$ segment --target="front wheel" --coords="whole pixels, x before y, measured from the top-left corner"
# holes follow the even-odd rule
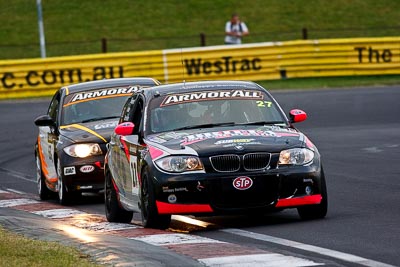
[[[304,220],[321,219],[325,217],[327,213],[328,205],[328,198],[326,185],[324,173],[323,169],[321,167],[321,193],[322,199],[320,204],[314,205],[309,205],[297,208],[300,218]]]
[[[42,171],[40,157],[37,153],[35,153],[36,167],[37,185],[38,189],[38,193],[41,200],[47,200],[52,197],[53,192],[47,188],[46,181],[45,183],[45,178]]]
[[[151,180],[151,178],[147,169],[145,169],[142,174],[142,181],[141,190],[140,203],[142,219],[143,226],[146,228],[165,229],[169,227],[171,220],[171,215],[159,215],[157,209],[155,201],[155,197],[154,186]]]
[[[57,163],[56,170],[57,170],[58,182],[57,186],[58,190],[59,203],[62,205],[68,205],[71,203],[72,199],[71,193],[67,191],[66,186],[64,183],[64,181],[62,173],[61,163],[59,159],[57,159]]]
[[[130,223],[133,217],[133,212],[131,211],[127,211],[119,206],[118,197],[113,183],[112,178],[110,171],[107,171],[105,177],[105,188],[104,192],[105,200],[105,209],[106,217],[109,222]]]

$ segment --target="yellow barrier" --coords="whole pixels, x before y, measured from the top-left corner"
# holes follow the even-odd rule
[[[50,96],[57,89],[64,85],[85,81],[122,77],[143,76],[153,77],[165,83],[188,81],[220,79],[249,80],[267,80],[300,77],[346,76],[363,75],[400,74],[400,37],[382,37],[375,38],[330,39],[318,40],[303,40],[226,46],[228,45],[139,52],[103,54],[94,55],[59,57],[44,59],[6,60],[0,61],[0,98],[12,98],[38,96]]]
[[[239,47],[231,46],[218,46],[203,48],[194,48],[167,50],[164,52],[168,66],[165,75],[165,81],[170,82],[217,79],[262,80],[301,77],[343,76],[362,75],[400,74],[400,37],[383,37],[378,38],[331,39],[321,40],[304,40],[243,45]]]
[[[43,59],[7,60],[0,61],[0,98],[11,98],[28,97],[51,96],[58,89],[62,86],[85,81],[98,80],[109,78],[140,76],[152,77],[158,79],[163,79],[163,64],[161,51],[148,51],[144,52],[121,53],[107,54],[58,57]]]

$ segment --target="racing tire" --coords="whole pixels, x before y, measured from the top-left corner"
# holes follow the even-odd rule
[[[48,188],[46,184],[44,175],[43,174],[41,164],[40,157],[37,152],[35,153],[36,169],[37,180],[38,192],[39,196],[41,200],[47,200],[51,198],[54,193],[49,189]]]
[[[328,208],[328,198],[326,185],[324,173],[323,169],[321,167],[321,193],[322,199],[320,204],[314,205],[309,205],[297,208],[298,213],[301,219],[304,220],[322,219],[326,216]]]
[[[140,205],[141,211],[142,223],[145,228],[152,228],[159,229],[163,230],[168,228],[170,224],[171,220],[171,215],[162,215],[158,214],[156,205],[155,198],[154,186],[151,180],[148,170],[145,168],[142,174],[142,183],[140,188],[141,192],[140,197]]]
[[[115,189],[112,180],[113,179],[111,173],[107,170],[105,177],[105,188],[104,192],[105,202],[105,209],[106,217],[108,222],[129,223],[132,221],[133,215],[133,211],[127,211],[120,207],[116,190]]]
[[[56,168],[58,179],[57,187],[58,189],[58,193],[59,203],[62,205],[67,205],[71,204],[72,199],[72,195],[71,193],[67,191],[66,184],[65,186],[64,181],[61,169],[61,163],[59,159],[57,159],[57,164]]]

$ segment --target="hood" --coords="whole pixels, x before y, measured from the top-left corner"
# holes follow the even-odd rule
[[[60,134],[76,143],[85,142],[101,143],[105,143],[109,142],[112,133],[114,129],[118,124],[118,120],[112,119],[108,120],[95,121],[86,123],[81,123],[66,125],[60,127]]]
[[[278,152],[284,149],[295,147],[303,147],[305,144],[305,136],[295,129],[287,127],[273,126],[236,126],[234,127],[223,127],[173,132],[167,132],[151,135],[146,138],[150,146],[153,145],[172,154],[181,154],[193,150],[200,156],[207,156],[219,153],[223,150],[224,154],[229,153],[247,153],[264,151],[273,153]]]

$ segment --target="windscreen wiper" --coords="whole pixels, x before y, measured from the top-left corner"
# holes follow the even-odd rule
[[[222,123],[211,123],[196,125],[187,126],[175,129],[172,130],[175,131],[184,130],[193,129],[206,128],[210,128],[220,126],[233,126],[237,124],[234,122],[224,122]]]
[[[81,123],[84,123],[94,121],[103,120],[117,118],[121,117],[119,116],[108,116],[106,117],[100,117],[88,119],[81,121]]]
[[[254,122],[250,122],[240,123],[235,123],[238,125],[270,125],[285,124],[285,125],[287,124],[283,121],[258,121]]]

